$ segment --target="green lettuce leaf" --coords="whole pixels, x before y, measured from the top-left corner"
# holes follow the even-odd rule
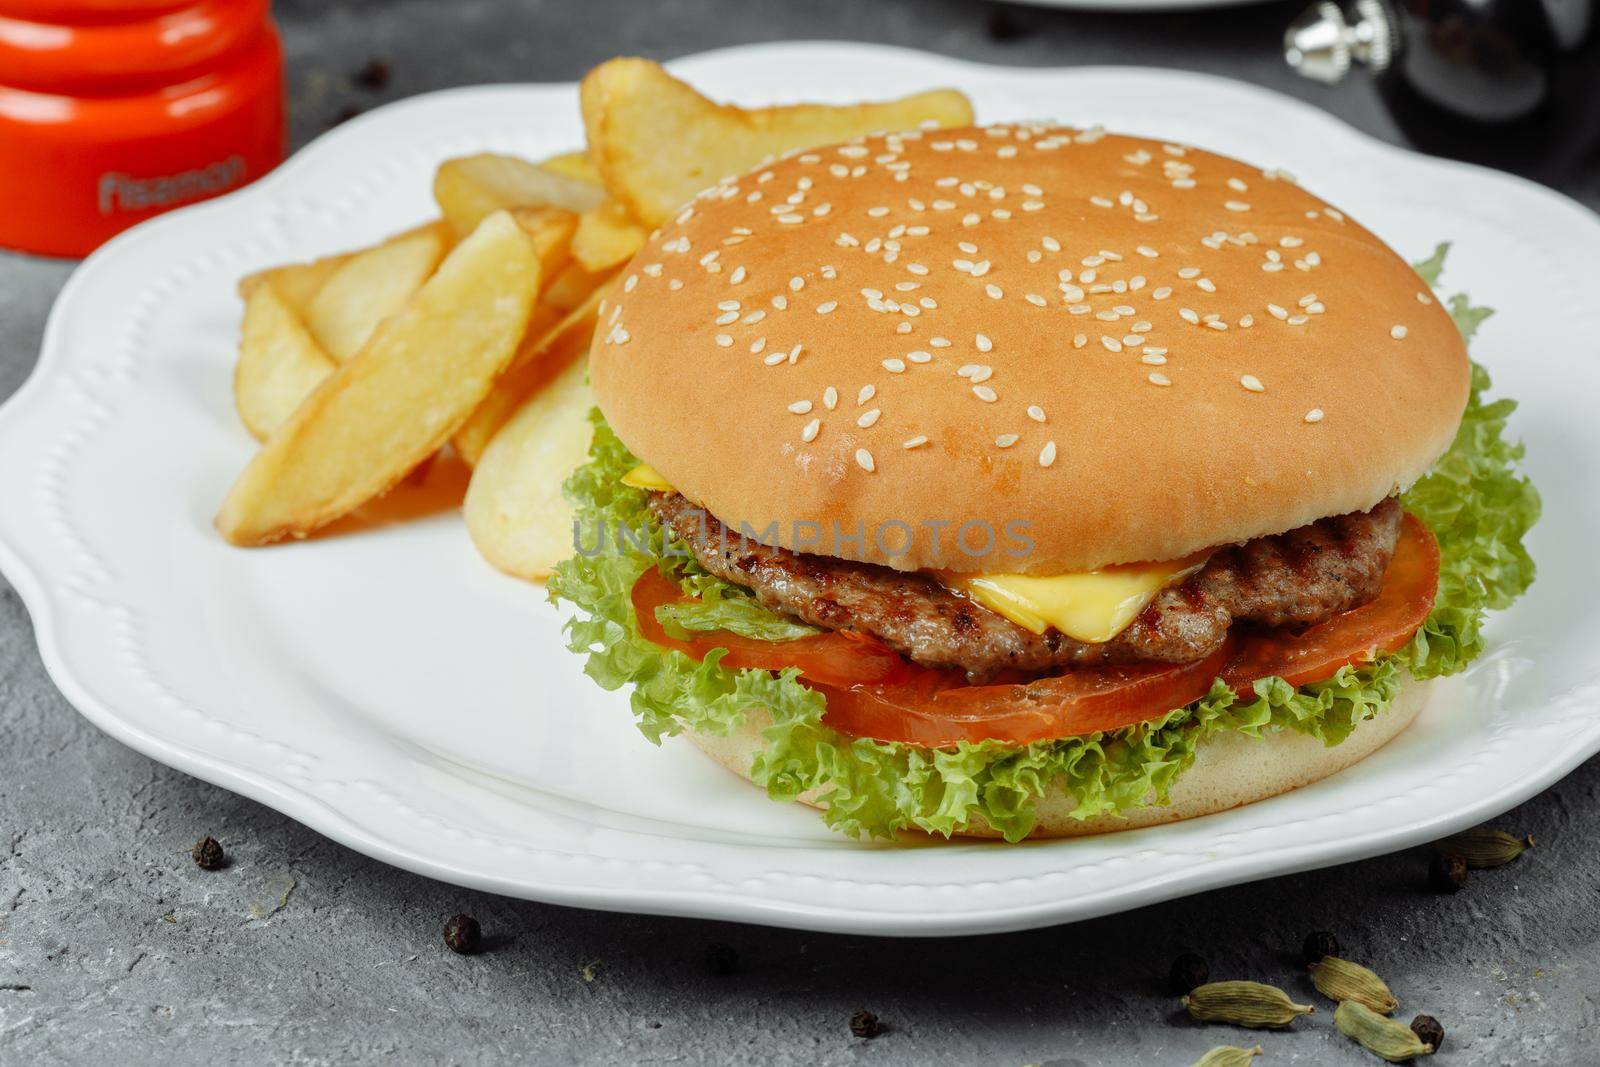
[[[682,639],[691,631],[723,630],[751,638],[770,641],[792,640],[818,633],[815,628],[786,619],[762,607],[751,597],[726,596],[714,598],[708,597],[693,603],[660,606],[655,609],[655,615],[669,635]]]
[[[1058,785],[1078,801],[1074,815],[1084,818],[1168,802],[1170,787],[1192,763],[1204,740],[1226,730],[1257,737],[1286,728],[1338,745],[1363,721],[1387,708],[1399,691],[1405,671],[1425,679],[1459,671],[1482,651],[1484,612],[1508,606],[1534,579],[1534,566],[1520,540],[1540,514],[1538,493],[1514,468],[1523,448],[1503,438],[1512,400],[1484,401],[1489,376],[1474,364],[1471,398],[1451,449],[1404,497],[1404,504],[1433,530],[1442,550],[1441,580],[1435,610],[1407,647],[1367,665],[1342,668],[1332,679],[1296,688],[1277,678],[1258,680],[1253,699],[1241,700],[1219,682],[1205,698],[1160,718],[1119,730],[1017,746],[993,741],[935,749],[843,736],[823,725],[824,698],[799,683],[797,673],[722,669],[720,649],[701,662],[647,642],[639,633],[630,602],[631,586],[653,565],[707,605],[691,611],[673,608],[662,619],[686,630],[721,627],[751,636],[809,631],[765,611],[745,591],[707,574],[681,552],[671,552],[646,506],[647,494],[620,481],[636,461],[597,413],[591,460],[566,483],[577,509],[582,551],[558,567],[549,594],[579,609],[566,627],[571,649],[587,657],[586,673],[608,691],[631,685],[631,702],[640,730],[653,741],[687,730],[724,736],[745,722],[747,709],[762,707],[772,716],[750,776],[776,801],[814,794],[830,827],[857,836],[885,836],[910,828],[947,835],[983,821],[1014,842],[1029,833],[1038,797]],[[1468,338],[1489,312],[1457,296],[1447,306]],[[1448,245],[1416,268],[1433,285]],[[618,529],[645,532],[634,541],[615,537]]]

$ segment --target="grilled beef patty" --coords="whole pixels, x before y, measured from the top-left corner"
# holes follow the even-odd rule
[[[1220,648],[1232,623],[1245,620],[1269,626],[1316,623],[1376,598],[1397,541],[1403,512],[1393,496],[1365,512],[1327,518],[1289,532],[1218,549],[1199,572],[1157,594],[1140,615],[1112,640],[1099,644],[1080,642],[1052,629],[1038,635],[950,589],[926,574],[770,547],[742,537],[677,493],[652,493],[650,508],[709,573],[751,589],[764,607],[818,627],[873,635],[919,665],[963,669],[974,683],[1006,672],[1041,673],[1067,668],[1138,662],[1192,662]]]

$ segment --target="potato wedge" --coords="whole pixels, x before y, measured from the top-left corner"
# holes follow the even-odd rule
[[[245,426],[259,440],[264,440],[339,366],[314,340],[298,314],[280,292],[275,281],[269,276],[250,288],[241,328],[239,352],[233,383],[236,408]]]
[[[357,252],[325,281],[310,302],[305,315],[307,327],[328,354],[342,363],[357,354],[379,323],[400,309],[431,275],[449,249],[453,237],[447,227],[437,221],[396,236],[376,246]]]
[[[627,209],[615,201],[608,199],[598,207],[585,213],[580,217],[572,243],[572,256],[585,270],[594,273],[605,271],[623,264],[635,254],[647,239],[649,231],[632,218]]]
[[[237,290],[241,298],[248,299],[256,287],[270,280],[276,287],[282,300],[299,315],[304,316],[312,300],[328,279],[353,257],[355,253],[341,253],[306,263],[294,263],[266,269],[246,276],[239,281]]]
[[[595,402],[587,381],[587,359],[579,358],[562,370],[548,386],[532,394],[488,446],[473,473],[463,507],[466,525],[476,547],[489,563],[507,574],[530,580],[546,579],[557,564],[573,554],[573,509],[560,492],[564,480],[586,460],[593,430],[588,415]]]
[[[539,167],[565,176],[588,182],[598,187],[603,185],[599,172],[594,166],[586,151],[575,151],[551,157],[540,162]]]
[[[892,101],[844,106],[799,105],[748,110],[713,102],[651,61],[618,57],[595,68],[582,80],[580,96],[590,155],[612,196],[621,201],[645,227],[660,226],[694,195],[724,177],[746,171],[767,157],[793,149],[833,143],[876,131],[910,129],[929,122],[939,126],[964,126],[973,122],[971,103],[955,90],[934,90]]]
[[[598,305],[604,295],[604,289],[594,291],[587,300],[542,335],[535,337],[531,331],[512,363],[483,401],[452,439],[456,451],[470,465],[476,465],[490,442],[530,396],[547,385],[560,370],[586,354],[593,337]]]
[[[612,271],[594,272],[587,271],[580,262],[571,261],[546,283],[541,294],[541,303],[546,304],[563,312],[569,311],[583,303],[591,294],[613,275]]]
[[[383,324],[355,358],[340,366],[271,436],[231,489],[216,518],[216,528],[234,545],[264,545],[288,536],[304,536],[387,491],[447,440],[483,399],[516,352],[539,288],[539,261],[525,232],[508,213],[495,213],[457,247],[399,313]]]
[[[445,219],[458,235],[470,233],[482,219],[494,211],[519,207],[552,207],[579,213],[595,208],[603,200],[604,190],[596,184],[515,156],[490,153],[448,159],[436,170],[433,188],[434,196]]]
[[[567,264],[571,250],[571,243],[578,224],[578,216],[568,211],[550,208],[518,208],[511,211],[513,217],[529,237],[541,266],[541,285],[548,284]]]

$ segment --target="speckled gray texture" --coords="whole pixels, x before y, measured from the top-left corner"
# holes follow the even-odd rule
[[[1600,1062],[1596,989],[1600,987],[1600,876],[1592,843],[1600,836],[1600,765],[1591,761],[1553,789],[1495,822],[1538,837],[1538,848],[1510,869],[1478,873],[1462,895],[1438,898],[1422,889],[1424,858],[1416,852],[1219,891],[1094,922],[1024,934],[955,941],[884,941],[568,910],[462,891],[373,863],[266,809],[133,754],[80,720],[45,677],[23,605],[0,581],[0,1062],[426,1062],[882,1064],[1187,1064],[1215,1043],[1264,1044],[1270,1063],[1377,1063],[1332,1031],[1329,1004],[1289,1035],[1193,1026],[1163,987],[1170,956],[1187,946],[1209,955],[1215,975],[1281,982],[1297,996],[1314,997],[1296,961],[1306,931],[1327,926],[1395,987],[1403,1016],[1430,1011],[1449,1031],[1441,1063]],[[565,80],[616,51],[666,56],[771,38],[854,37],[1018,64],[1120,62],[1182,65],[1260,81],[1326,105],[1359,126],[1393,140],[1396,131],[1365,84],[1324,91],[1283,73],[1273,43],[1294,6],[1263,5],[1222,14],[1115,17],[992,10],[971,0],[788,0],[513,2],[509,0],[295,0],[277,4],[289,55],[296,144],[308,140],[349,107],[470,81]],[[69,271],[65,265],[0,255],[0,397],[14,392],[32,365],[49,303]],[[444,918],[464,909],[483,921],[489,950],[474,959],[451,956],[439,939]],[[234,862],[220,873],[196,870],[186,849],[205,832],[221,838]],[[379,94],[353,88],[349,74],[376,55],[392,63],[393,81]],[[870,1043],[850,1037],[846,1020],[859,1007],[877,1011],[889,1031]],[[1550,178],[1594,205],[1600,198],[1592,164]],[[712,976],[703,959],[710,943],[733,945],[743,962],[737,975]]]

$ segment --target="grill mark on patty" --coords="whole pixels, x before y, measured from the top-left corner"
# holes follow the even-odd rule
[[[1053,629],[1037,635],[950,589],[928,575],[766,546],[731,533],[716,519],[677,493],[652,493],[650,509],[708,571],[725,580],[751,588],[762,606],[818,627],[873,635],[914,662],[930,667],[963,669],[974,682],[1009,672],[1036,674],[1068,668],[1136,662],[1192,662],[1215,652],[1236,620],[1272,626],[1313,624],[1376,598],[1400,533],[1401,507],[1393,496],[1367,511],[1328,518],[1288,532],[1218,549],[1201,570],[1177,586],[1161,590],[1123,632],[1104,644],[1081,643]]]

